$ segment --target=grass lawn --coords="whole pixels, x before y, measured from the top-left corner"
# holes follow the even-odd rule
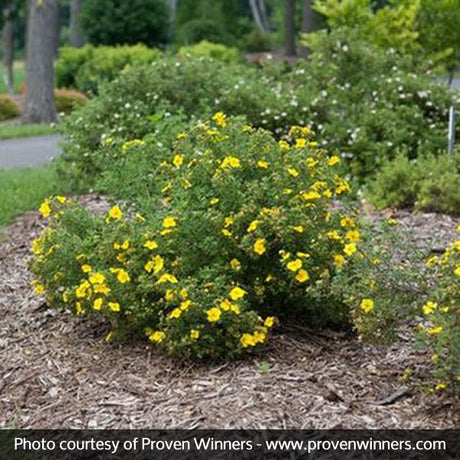
[[[26,168],[6,170],[0,170],[0,227],[6,225],[16,216],[24,212],[38,207],[42,200],[47,197],[52,195],[68,193],[69,189],[66,185],[61,182],[55,169],[52,165],[49,165],[37,168]]]
[[[26,75],[25,67],[23,62],[17,61],[14,66],[14,89],[16,94],[19,94],[21,86],[25,81]],[[8,93],[5,83],[6,68],[2,65],[0,68],[0,94]]]
[[[14,124],[11,125],[5,124],[0,126],[0,139],[21,138],[41,135],[52,134],[57,133],[57,128],[55,124],[50,125],[46,124],[32,124],[28,125]]]

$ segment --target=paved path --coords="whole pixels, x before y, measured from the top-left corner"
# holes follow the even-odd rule
[[[60,135],[44,135],[42,136],[4,140],[0,140],[0,168],[33,167],[45,163],[60,154],[60,150],[57,144],[60,138]]]

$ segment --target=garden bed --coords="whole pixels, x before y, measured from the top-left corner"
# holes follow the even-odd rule
[[[279,331],[262,354],[226,364],[184,364],[157,353],[149,344],[141,341],[118,346],[103,342],[109,328],[93,319],[76,317],[47,308],[42,298],[36,296],[29,284],[29,274],[24,264],[31,242],[42,226],[37,213],[31,212],[16,220],[6,231],[0,244],[0,347],[2,358],[0,362],[0,426],[28,428],[329,428],[451,428],[458,426],[458,400],[443,391],[428,395],[419,387],[429,376],[426,353],[416,349],[409,328],[400,331],[398,342],[389,348],[361,344],[357,340],[331,333],[321,334],[287,327]],[[444,215],[399,213],[394,216],[404,225],[417,231],[417,241],[438,245],[455,237],[454,220]],[[93,210],[105,209],[106,203],[97,197],[89,196],[82,201]],[[411,369],[413,376],[407,383],[400,380],[406,369]],[[399,392],[403,395],[399,398],[387,398]],[[436,241],[428,239],[428,234],[435,235]]]

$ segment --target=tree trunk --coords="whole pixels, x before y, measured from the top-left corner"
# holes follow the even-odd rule
[[[84,46],[85,40],[83,32],[81,28],[80,15],[82,8],[84,0],[71,0],[70,25],[69,38],[69,42],[70,46],[78,48]]]
[[[286,8],[285,13],[285,54],[288,56],[296,56],[295,37],[295,4],[296,0],[286,0],[285,4]]]
[[[12,96],[14,93],[14,74],[13,70],[14,52],[14,25],[12,17],[11,5],[4,8],[4,24],[2,33],[3,51],[3,62],[6,68],[6,74],[5,83],[8,91]]]
[[[304,0],[303,18],[302,23],[302,33],[308,34],[314,30],[314,23],[312,5],[312,0]],[[302,46],[299,51],[299,54],[304,57],[308,56],[310,51],[308,47]]]
[[[256,24],[259,29],[262,33],[266,33],[267,31],[265,28],[264,23],[262,18],[258,7],[257,0],[249,0],[250,7],[251,9],[251,13]]]
[[[259,0],[258,2],[261,19],[264,26],[266,32],[268,32],[271,28],[268,14],[267,9],[266,0]]]
[[[26,83],[27,89],[22,119],[23,123],[48,123],[56,121],[56,114],[54,96],[54,79],[53,58],[55,43],[55,29],[54,29],[58,0],[30,0],[28,11],[27,38],[27,46]]]

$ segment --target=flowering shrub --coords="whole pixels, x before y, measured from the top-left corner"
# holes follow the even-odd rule
[[[199,123],[187,131],[178,133],[172,150],[158,151],[156,158],[156,175],[151,178],[150,199],[137,204],[137,211],[127,211],[123,205],[115,205],[105,217],[91,217],[86,210],[59,197],[44,202],[41,207],[42,215],[52,218],[49,227],[33,246],[35,254],[31,266],[36,276],[35,289],[45,293],[50,303],[69,307],[79,314],[104,313],[114,325],[114,333],[144,330],[151,340],[174,354],[199,358],[236,355],[256,349],[267,340],[270,329],[277,321],[291,318],[317,326],[347,327],[350,323],[348,302],[331,288],[337,275],[343,277],[364,254],[360,250],[362,236],[356,218],[336,203],[351,190],[348,184],[337,172],[339,159],[318,148],[308,127],[292,127],[287,140],[276,141],[269,132],[255,129],[237,119],[228,119],[219,111],[211,121]],[[155,145],[135,139],[120,148],[126,152],[136,149],[155,149]],[[368,312],[373,299],[354,298],[354,302]]]
[[[436,367],[436,376],[438,380],[435,389],[445,389],[449,384],[457,388],[460,381],[460,324],[459,320],[460,312],[460,241],[456,241],[449,246],[441,257],[433,256],[427,260],[426,265],[431,271],[435,278],[435,287],[422,307],[421,312],[425,318],[427,323],[419,326],[420,334],[422,338],[433,350],[432,360]],[[460,233],[460,223],[457,228]]]

